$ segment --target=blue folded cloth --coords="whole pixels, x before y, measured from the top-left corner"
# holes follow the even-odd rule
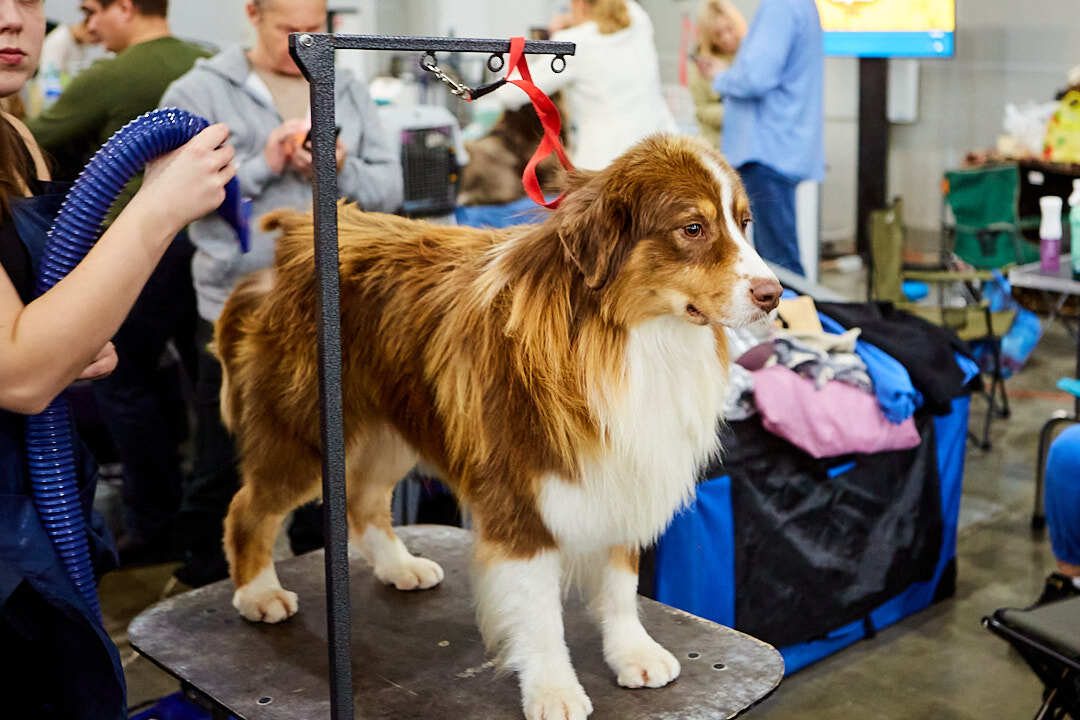
[[[865,363],[869,374],[874,384],[874,390],[883,414],[891,422],[900,423],[912,416],[923,403],[923,396],[914,386],[908,372],[899,362],[879,348],[861,340],[857,340],[855,351]],[[834,334],[842,334],[848,330],[831,318],[819,312],[819,317],[825,331]]]
[[[963,383],[965,386],[980,374],[980,368],[977,362],[973,359],[959,353],[954,353],[954,357],[957,365],[964,374],[964,379]]]

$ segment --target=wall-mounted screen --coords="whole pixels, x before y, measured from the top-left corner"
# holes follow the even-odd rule
[[[827,55],[867,57],[950,57],[954,56],[955,18],[955,0],[816,0],[825,34],[825,47]]]

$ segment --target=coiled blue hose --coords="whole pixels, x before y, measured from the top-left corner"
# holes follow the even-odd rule
[[[70,272],[85,256],[99,237],[105,216],[122,189],[147,162],[181,146],[210,124],[204,119],[179,109],[161,109],[146,114],[125,125],[97,152],[69,192],[51,229],[40,266],[36,288],[37,296],[45,293]],[[100,617],[100,607],[78,488],[78,459],[74,443],[74,433],[65,393],[61,393],[44,411],[28,418],[25,441],[34,502],[42,523],[77,590],[95,616]],[[226,200],[218,211],[236,231],[243,251],[247,252],[249,239],[248,206],[241,196],[235,177],[226,188]]]

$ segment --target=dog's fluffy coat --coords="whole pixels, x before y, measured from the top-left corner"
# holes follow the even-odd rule
[[[419,459],[439,470],[475,519],[478,609],[484,639],[519,676],[527,718],[584,718],[592,707],[575,676],[562,635],[560,580],[570,566],[576,567],[603,631],[605,657],[624,686],[661,686],[679,675],[679,662],[649,637],[636,617],[637,551],[656,537],[692,494],[698,468],[714,450],[728,357],[720,325],[738,326],[759,319],[775,306],[780,286],[743,237],[750,206],[737,177],[712,148],[689,138],[656,136],[640,143],[602,172],[572,174],[566,200],[542,225],[495,231],[440,226],[339,207],[344,418],[348,457],[349,518],[353,538],[381,581],[406,589],[431,587],[443,578],[437,563],[411,556],[390,527],[389,500],[395,482]],[[270,551],[283,516],[319,494],[320,455],[313,229],[311,215],[279,211],[265,222],[283,231],[273,268],[245,279],[230,298],[216,326],[216,351],[224,367],[222,414],[239,441],[243,485],[231,504],[224,537],[239,610],[248,619],[276,622],[297,611],[296,596],[279,587]]]

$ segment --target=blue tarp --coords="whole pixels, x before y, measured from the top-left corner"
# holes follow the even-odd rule
[[[724,625],[735,626],[735,525],[732,511],[730,478],[723,476],[700,483],[694,504],[677,516],[656,547],[655,599]],[[942,548],[932,581],[914,583],[903,592],[872,611],[870,616],[874,629],[883,628],[930,605],[945,569],[955,556],[970,397],[964,396],[953,401],[951,414],[934,418],[934,425],[944,527]],[[865,637],[866,628],[861,620],[836,629],[825,638],[780,649],[785,661],[786,673],[790,674]],[[844,472],[851,464],[834,469],[830,474]]]

